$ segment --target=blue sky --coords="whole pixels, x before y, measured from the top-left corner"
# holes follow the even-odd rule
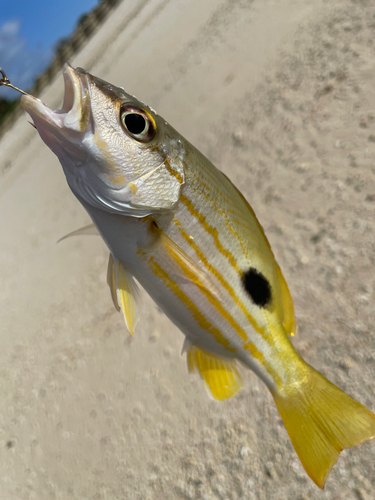
[[[89,11],[98,4],[98,0],[66,0],[62,1],[46,0],[0,0],[0,64],[13,84],[25,90],[32,85],[35,77],[46,67],[53,57],[53,48],[58,40],[69,35],[73,31],[77,21],[82,14]],[[9,89],[0,87],[0,97],[13,99],[20,95]]]

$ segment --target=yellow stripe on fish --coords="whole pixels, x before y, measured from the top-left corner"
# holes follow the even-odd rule
[[[267,363],[263,353],[254,343],[250,341],[247,333],[235,320],[232,315],[228,312],[221,302],[217,290],[212,283],[192,259],[168,237],[151,220],[152,230],[156,232],[160,240],[155,248],[151,248],[152,256],[147,257],[149,264],[160,279],[161,276],[160,271],[166,261],[173,262],[173,270],[178,276],[183,277],[196,285],[207,300],[228,324],[227,331],[230,327],[236,333],[241,340],[241,344],[245,350],[250,352],[253,358],[263,365],[274,381],[277,385],[281,385],[282,381],[279,375],[272,365]],[[170,282],[169,286],[186,307],[187,306],[191,311],[193,303],[195,316],[198,310],[201,314],[200,318],[205,317],[197,300],[194,301],[179,288],[177,281],[168,276]],[[216,341],[230,351],[227,342],[223,342],[223,336],[218,336],[217,330],[207,329],[208,333],[212,334]],[[241,304],[234,290],[230,288],[227,282],[222,278],[221,284],[228,290],[236,304]],[[274,347],[272,336],[266,335],[264,331],[259,330],[255,323],[254,326],[266,342],[269,347]],[[218,271],[208,264],[207,259],[201,254],[207,264],[207,268],[217,279],[219,275]],[[182,230],[178,222],[174,219],[174,223]],[[166,254],[163,259],[160,258],[164,251]],[[167,274],[163,276],[165,283],[167,280]]]
[[[265,329],[259,328],[254,319],[248,312],[245,306],[239,299],[235,291],[228,283],[224,278],[222,274],[212,265],[208,261],[206,257],[194,240],[190,238],[190,237],[181,226],[180,222],[175,219],[174,223],[179,227],[181,234],[186,241],[196,253],[202,263],[214,276],[221,284],[226,290],[234,301],[240,308],[250,323],[257,332],[273,346],[272,338],[268,337],[265,331]],[[249,339],[246,334],[240,336],[245,342]],[[239,280],[241,279],[241,275],[239,275]]]
[[[215,341],[221,345],[229,352],[236,352],[235,348],[231,346],[229,340],[224,337],[219,329],[214,327],[205,317],[194,303],[180,288],[176,283],[155,260],[154,256],[150,256],[148,262],[150,267],[155,275],[163,281],[166,285],[181,301],[191,312],[194,318],[200,327],[206,330],[214,337]]]

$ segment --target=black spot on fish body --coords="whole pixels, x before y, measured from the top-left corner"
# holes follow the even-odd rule
[[[266,307],[271,301],[272,297],[270,284],[263,274],[254,268],[250,268],[244,272],[242,279],[244,287],[247,292],[254,303],[260,307]]]

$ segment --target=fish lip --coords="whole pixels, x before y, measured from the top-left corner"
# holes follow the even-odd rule
[[[21,104],[26,112],[31,116],[38,131],[46,130],[54,135],[58,135],[62,132],[70,130],[76,132],[85,132],[90,121],[90,97],[87,73],[79,69],[75,70],[68,62],[63,67],[64,89],[64,96],[62,108],[56,110],[52,110],[45,105],[38,99],[29,95],[23,95],[21,98]]]

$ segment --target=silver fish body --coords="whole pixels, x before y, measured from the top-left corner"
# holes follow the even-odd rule
[[[341,450],[375,436],[375,415],[325,379],[299,356],[289,339],[296,329],[293,304],[289,290],[262,229],[247,201],[227,177],[156,113],[132,96],[84,71],[66,66],[64,70],[65,96],[62,110],[52,111],[30,96],[22,96],[22,104],[32,117],[41,137],[59,158],[72,191],[86,209],[110,250],[108,281],[116,308],[122,308],[129,330],[132,334],[135,312],[131,277],[135,277],[160,307],[185,335],[189,371],[198,371],[215,399],[225,399],[237,393],[243,386],[236,361],[254,370],[270,389],[298,455],[311,478],[322,487]]]
[[[226,177],[215,169],[196,149],[181,139],[184,146],[186,167],[185,181],[179,204],[172,213],[154,214],[142,219],[113,215],[110,218],[99,209],[95,209],[81,200],[107,244],[112,254],[139,282],[161,308],[194,345],[225,358],[237,358],[255,371],[272,388],[276,383],[274,379],[275,370],[265,360],[277,360],[282,350],[290,348],[283,325],[278,325],[284,336],[279,340],[268,338],[273,334],[269,327],[271,317],[273,328],[278,319],[272,317],[276,315],[277,304],[261,309],[254,304],[244,288],[242,277],[243,271],[255,266],[271,281],[271,287],[281,295],[279,283],[279,270],[268,245],[264,242],[260,250],[257,241],[262,235],[262,231],[245,201]],[[167,236],[202,269],[202,279],[191,276],[193,269],[172,256],[163,244],[159,245],[160,234]],[[277,373],[283,379],[287,376],[280,362]],[[241,232],[247,234],[247,246],[243,244]],[[219,185],[224,185],[226,192],[225,196]],[[267,256],[267,261],[262,260],[262,254]],[[202,184],[208,187],[202,192]]]

